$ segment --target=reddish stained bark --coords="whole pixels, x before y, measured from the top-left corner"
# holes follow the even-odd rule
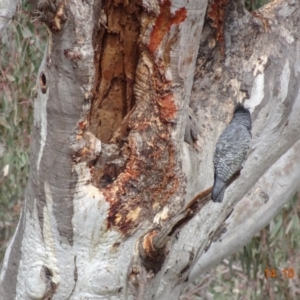
[[[171,10],[171,1],[169,0],[165,0],[160,6],[161,10],[159,15],[157,19],[156,20],[153,31],[151,33],[149,46],[149,50],[153,53],[158,47],[162,41],[166,33],[168,33],[170,29],[173,24],[179,24],[185,20],[187,16],[187,12],[185,8],[183,7],[176,11],[174,15],[172,15]]]
[[[208,16],[211,21],[212,21],[212,25],[216,30],[216,39],[220,44],[221,52],[223,56],[225,52],[224,39],[224,25],[225,9],[227,5],[228,1],[229,0],[215,0],[210,6],[208,12]]]
[[[174,147],[170,133],[172,129],[177,110],[172,91],[172,83],[162,76],[161,70],[155,63],[151,72],[141,64],[140,64],[137,70],[137,82],[143,83],[136,87],[136,104],[128,117],[123,123],[125,135],[122,138],[126,140],[121,149],[121,156],[127,158],[124,168],[110,184],[102,189],[104,195],[110,206],[107,221],[107,228],[116,228],[125,235],[129,234],[145,220],[151,220],[156,213],[161,210],[176,192],[180,186],[179,174],[176,168],[176,151]],[[141,90],[138,86],[142,86]]]
[[[166,141],[157,142],[157,136],[151,135],[143,152],[139,152],[136,146],[134,137],[129,136],[129,140],[130,156],[125,169],[112,184],[103,189],[103,193],[106,199],[110,204],[110,208],[107,220],[107,224],[108,228],[115,227],[126,235],[138,226],[141,220],[151,218],[170,198],[177,189],[179,182],[174,173],[173,175],[175,161],[174,160],[174,151],[171,146],[167,147],[164,143],[168,141],[166,136]],[[142,129],[136,128],[140,133],[145,131]],[[144,134],[151,130],[148,126]],[[143,178],[148,178],[146,183],[143,183]],[[168,160],[164,163],[160,164],[164,159]],[[140,126],[144,129],[144,123]],[[160,130],[165,131],[165,127]],[[153,179],[148,179],[153,175]]]
[[[102,191],[106,199],[110,204],[110,208],[107,220],[108,222],[108,229],[112,226],[117,226],[122,232],[126,234],[130,229],[132,229],[135,223],[132,218],[127,218],[128,214],[133,210],[136,209],[138,201],[135,201],[135,199],[130,199],[130,201],[124,202],[121,201],[121,197],[127,194],[130,190],[130,183],[133,181],[138,180],[141,172],[140,171],[139,161],[135,154],[136,152],[136,146],[133,139],[129,139],[129,146],[131,150],[131,155],[129,160],[124,171],[118,177],[113,184],[110,185]],[[137,214],[136,218],[139,216]]]
[[[176,118],[177,108],[172,91],[172,82],[165,78],[163,70],[168,64],[168,59],[162,63],[153,61],[153,57],[150,53],[156,50],[173,24],[179,24],[185,20],[187,13],[184,7],[171,14],[171,0],[165,0],[161,5],[161,12],[157,19],[150,38],[149,51],[141,52],[140,56],[153,63],[151,72],[140,57],[140,64],[130,64],[133,77],[130,72],[125,75],[114,68],[114,64],[121,66],[126,66],[128,62],[125,54],[130,55],[134,50],[125,46],[134,44],[128,42],[124,47],[123,43],[128,33],[133,41],[137,41],[137,31],[134,31],[134,35],[128,30],[121,30],[115,20],[126,20],[126,25],[133,17],[138,23],[137,12],[140,7],[132,4],[132,8],[136,14],[133,15],[131,10],[118,4],[109,6],[107,10],[108,20],[108,30],[104,34],[101,51],[97,57],[99,64],[99,72],[95,79],[96,84],[91,126],[92,132],[104,143],[113,143],[119,147],[119,159],[123,161],[121,166],[112,159],[96,167],[93,173],[93,183],[100,188],[110,206],[107,218],[107,228],[114,228],[127,235],[140,225],[143,220],[151,220],[168,202],[180,186],[180,176],[176,167],[176,149],[172,143],[171,132],[174,125],[172,121]],[[168,57],[174,38],[166,43],[164,58]],[[117,90],[105,84],[112,83],[121,83],[122,88]],[[111,114],[122,110],[124,116],[117,118]],[[126,93],[116,93],[123,90],[124,78],[126,78]],[[115,58],[120,54],[124,53],[122,63]],[[124,103],[135,102],[135,106],[129,105],[124,109]],[[133,83],[135,83],[135,94],[133,98]],[[139,28],[139,24],[134,23],[134,28]],[[127,52],[127,47],[132,52]],[[108,3],[116,3],[112,0]],[[154,16],[148,16],[151,20]],[[114,72],[113,77],[110,72]]]
[[[109,143],[111,139],[122,123],[124,118],[134,105],[134,98],[132,92],[135,79],[135,70],[139,58],[138,43],[138,38],[140,31],[140,22],[139,17],[142,10],[140,0],[132,1],[106,0],[103,7],[108,23],[101,26],[94,36],[95,58],[95,67],[96,71],[95,78],[95,85],[93,99],[93,106],[90,118],[90,126],[93,132],[102,142]]]
[[[85,130],[86,129],[87,121],[88,120],[83,120],[85,121],[81,121],[79,124],[79,128],[82,130]]]
[[[156,235],[157,237],[158,232],[156,231],[152,231],[145,236],[142,241],[142,246],[144,250],[147,255],[151,256],[156,253],[156,250],[153,245],[153,240]]]
[[[145,236],[140,240],[139,247],[140,257],[142,261],[145,268],[149,271],[151,270],[155,274],[160,270],[163,263],[165,259],[166,252],[164,247],[160,248],[156,248],[154,244],[153,245],[154,238],[158,235],[158,231],[151,231]]]
[[[159,107],[160,105],[160,117],[162,120],[167,122],[172,120],[175,116],[177,111],[177,108],[174,102],[174,95],[172,94],[167,94],[169,95],[162,96],[158,101]]]

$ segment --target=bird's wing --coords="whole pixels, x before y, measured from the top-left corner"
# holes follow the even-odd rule
[[[251,136],[248,130],[242,125],[236,125],[234,126],[228,126],[221,135],[217,143],[214,158],[214,163],[216,175],[222,180],[226,182],[233,175],[240,169],[243,162],[244,161],[249,148],[249,144]]]

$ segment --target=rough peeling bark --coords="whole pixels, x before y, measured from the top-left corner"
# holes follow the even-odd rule
[[[175,99],[175,95],[173,90],[175,83],[170,76],[177,68],[171,60],[170,55],[171,47],[177,44],[177,38],[173,31],[180,32],[179,26],[187,17],[187,9],[183,6],[171,13],[171,2],[167,0],[160,3],[158,15],[144,13],[140,16],[143,9],[142,2],[108,2],[103,8],[107,21],[101,28],[94,37],[98,51],[96,55],[99,70],[97,78],[93,103],[93,109],[90,117],[91,125],[91,131],[104,143],[113,144],[118,155],[104,160],[100,155],[99,160],[106,163],[97,163],[94,169],[94,185],[103,188],[103,193],[110,206],[108,217],[108,228],[114,228],[127,235],[143,221],[147,220],[151,223],[155,215],[176,195],[180,200],[172,203],[173,209],[169,213],[169,218],[181,209],[184,198],[183,184],[186,178],[181,171],[179,156],[179,150],[174,147],[175,139],[171,136],[176,130],[176,124],[178,120],[178,109],[183,104],[181,99]],[[147,32],[151,27],[150,36],[141,38],[137,35],[141,32]]]
[[[245,10],[242,1],[216,0],[211,2],[195,0],[72,1],[31,1],[40,10],[50,32],[48,46],[38,74],[34,124],[32,139],[31,170],[22,215],[15,235],[6,253],[0,279],[0,296],[8,299],[178,299],[187,283],[243,244],[278,212],[298,186],[299,171],[300,103],[299,89],[300,51],[298,27],[300,4],[295,1],[277,1],[252,14]],[[210,193],[213,180],[212,154],[217,138],[231,116],[233,108],[237,101],[243,101],[251,111],[253,123],[253,140],[250,154],[240,175],[227,190],[223,204],[210,202]],[[259,217],[261,222],[250,221]]]

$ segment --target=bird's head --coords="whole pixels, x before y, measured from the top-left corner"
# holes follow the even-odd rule
[[[245,108],[241,103],[238,103],[235,108],[232,120],[231,122],[235,122],[239,124],[244,125],[250,132],[252,128],[251,115],[249,109]]]

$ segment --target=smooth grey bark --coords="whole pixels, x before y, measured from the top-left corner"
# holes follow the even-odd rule
[[[230,105],[231,97],[239,99],[246,97],[245,105],[251,109],[253,122],[251,150],[243,170],[241,177],[228,188],[226,194],[226,204],[222,206],[223,212],[220,218],[224,220],[234,206],[233,214],[223,223],[224,234],[213,237],[214,242],[209,250],[200,258],[193,269],[190,280],[208,270],[225,257],[233,253],[248,242],[254,234],[268,224],[271,220],[290,199],[300,186],[297,149],[299,144],[300,128],[298,113],[300,108],[299,77],[299,63],[300,45],[298,41],[299,35],[295,26],[295,21],[299,15],[299,4],[293,1],[279,1],[265,6],[257,12],[254,18],[248,13],[236,7],[231,7],[233,13],[225,33],[226,57],[224,64],[217,61],[216,56],[210,54],[210,46],[199,48],[203,50],[199,57],[192,96],[192,103],[198,107],[198,114],[205,136],[210,135],[211,130],[207,121],[203,122],[200,116],[205,115],[216,128],[223,125],[221,110],[226,117],[226,105]],[[207,142],[202,146],[205,153],[210,153],[214,140]],[[202,40],[213,45],[209,36],[209,31],[204,30],[208,36]],[[212,158],[204,158],[202,163],[203,168],[207,169],[206,163]],[[202,173],[200,182],[205,181],[206,173]],[[217,116],[213,110],[219,106]],[[213,62],[207,57],[213,57]],[[210,62],[207,69],[206,62]],[[243,198],[237,205],[237,201]],[[206,100],[208,94],[210,99]],[[211,133],[215,134],[216,130]]]
[[[18,0],[2,0],[0,3],[0,32],[2,31],[14,16],[15,15],[18,3]]]
[[[300,143],[299,141],[289,149],[279,160],[274,163],[251,189],[247,195],[234,207],[234,211],[225,222],[226,232],[219,236],[211,246],[208,252],[204,253],[198,261],[192,270],[189,279],[191,281],[195,280],[199,275],[203,274],[211,269],[219,262],[230,255],[236,252],[236,250],[243,246],[256,234],[258,230],[263,229],[280,211],[293,196],[299,188],[300,164]],[[287,169],[287,163],[289,166]]]
[[[299,179],[300,97],[299,91],[300,49],[298,27],[300,4],[294,1],[278,1],[253,14],[246,12],[241,1],[229,1],[224,12],[225,19],[220,24],[219,15],[207,9],[207,1],[149,1],[145,0],[120,3],[85,1],[53,2],[35,1],[52,33],[38,76],[38,90],[35,100],[31,158],[31,171],[25,198],[25,203],[17,230],[6,253],[0,279],[0,295],[5,299],[178,299],[186,284],[244,244],[277,213],[299,186]],[[212,155],[216,140],[231,116],[234,104],[241,100],[251,109],[253,124],[252,149],[240,176],[227,190],[222,204],[206,200],[213,181]],[[189,200],[202,191],[199,201],[191,204]],[[215,236],[221,226],[228,231],[220,237]],[[211,240],[215,242],[204,252]],[[210,19],[202,29],[205,18]],[[234,207],[232,215],[224,222]],[[241,218],[246,212],[248,219]]]

